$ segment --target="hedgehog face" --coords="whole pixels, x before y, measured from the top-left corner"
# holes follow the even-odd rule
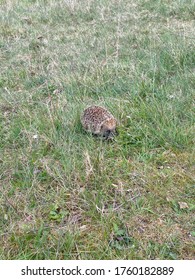
[[[111,119],[106,121],[101,125],[101,135],[106,139],[111,139],[115,136],[116,132],[116,121],[115,119]]]
[[[115,129],[111,130],[107,129],[109,130],[104,131],[103,136],[105,139],[112,139],[115,135],[116,134]]]

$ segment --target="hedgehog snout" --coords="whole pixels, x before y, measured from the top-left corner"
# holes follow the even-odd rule
[[[111,131],[109,128],[108,130],[106,130],[103,134],[104,137],[106,138],[110,135]]]
[[[104,132],[103,137],[107,139],[112,139],[115,135],[115,130],[112,130],[108,129]]]

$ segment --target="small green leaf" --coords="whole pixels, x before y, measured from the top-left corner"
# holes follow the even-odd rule
[[[118,227],[116,223],[113,223],[114,232],[118,232]]]

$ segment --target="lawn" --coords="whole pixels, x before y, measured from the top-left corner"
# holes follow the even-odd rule
[[[19,0],[0,0],[0,259],[181,259],[195,259],[195,91],[195,2],[178,0],[169,1],[151,0]],[[104,141],[83,131],[80,121],[80,115],[85,107],[93,104],[104,106],[118,119],[118,134],[112,142]]]

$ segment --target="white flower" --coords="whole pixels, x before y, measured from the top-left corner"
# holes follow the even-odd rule
[[[32,139],[33,138],[34,139],[38,139],[38,135],[37,134],[33,135]]]

